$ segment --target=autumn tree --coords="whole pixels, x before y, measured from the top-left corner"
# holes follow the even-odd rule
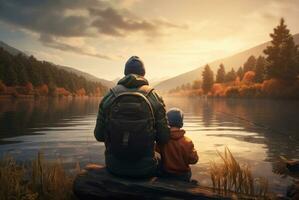
[[[202,74],[203,81],[202,82],[202,88],[205,94],[209,92],[211,89],[214,83],[214,75],[212,70],[211,70],[209,65],[206,65]]]
[[[299,70],[298,47],[294,42],[294,40],[289,30],[285,24],[284,18],[282,18],[279,25],[274,29],[274,33],[271,33],[270,36],[272,38],[271,45],[267,47],[264,51],[266,55],[266,59],[268,62],[266,73],[267,71],[267,78],[274,78],[288,80],[292,80],[297,78]]]
[[[216,79],[216,83],[224,83],[225,81],[225,74],[226,76],[224,65],[221,63],[217,72]]]
[[[192,85],[192,89],[200,89],[201,87],[201,81],[199,80],[195,80]]]
[[[250,56],[244,64],[243,67],[243,72],[244,74],[249,71],[253,71],[255,70],[256,62],[256,58],[254,56]]]
[[[266,60],[263,56],[259,56],[256,62],[255,74],[254,81],[254,82],[261,83],[265,80],[265,72],[266,64]]]

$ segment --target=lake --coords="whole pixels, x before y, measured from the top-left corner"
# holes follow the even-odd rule
[[[169,98],[164,99],[167,107],[180,107],[185,113],[185,120],[184,127],[187,133],[186,135],[192,139],[200,157],[198,164],[192,166],[193,178],[199,180],[200,184],[207,186],[211,186],[210,178],[208,169],[211,161],[220,161],[216,151],[222,152],[227,145],[235,157],[240,163],[249,164],[254,176],[262,176],[268,178],[270,185],[270,190],[284,195],[287,186],[291,184],[293,177],[277,175],[273,172],[273,168],[280,155],[290,158],[299,158],[299,101],[269,100],[213,99],[189,98]],[[45,157],[50,160],[60,158],[69,169],[74,168],[77,161],[82,167],[89,162],[104,164],[104,145],[95,140],[93,132],[100,99],[94,98],[76,98],[72,99],[57,98],[53,99],[34,99],[0,100],[0,156],[10,154],[20,161],[28,161],[35,158],[38,151],[42,151]]]

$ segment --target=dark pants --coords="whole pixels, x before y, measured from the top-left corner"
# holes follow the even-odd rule
[[[161,173],[160,177],[171,179],[177,180],[181,181],[190,182],[191,177],[192,175],[191,171],[184,173],[180,174],[176,174],[167,172],[164,170],[162,170]]]

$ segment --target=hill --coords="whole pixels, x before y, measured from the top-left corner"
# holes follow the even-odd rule
[[[56,65],[52,63],[54,65],[58,68],[62,69],[69,72],[76,74],[76,75],[84,77],[86,80],[94,82],[99,82],[108,88],[112,87],[115,84],[111,81],[110,81],[103,79],[97,77],[85,72],[75,69],[71,67],[65,66]],[[1,41],[0,42],[0,48],[2,48],[9,53],[14,56],[21,54],[27,57],[30,57],[20,50],[13,47]]]
[[[0,42],[0,48],[2,48],[8,52],[12,55],[17,56],[15,55],[21,54],[25,56],[27,56],[25,53],[5,43],[1,41]]]
[[[115,85],[113,81],[109,81],[104,79],[99,78],[88,73],[75,69],[71,67],[65,66],[56,65],[56,67],[60,68],[64,70],[75,74],[79,76],[81,76],[90,81],[97,82],[99,82],[108,88],[110,88],[114,86]]]
[[[31,56],[29,57],[23,54],[14,55],[0,47],[0,95],[17,97],[21,95],[38,96],[71,96],[69,95],[78,96],[101,96],[107,91],[107,87],[99,82],[90,81],[83,77],[76,74],[57,67],[56,65],[45,61],[40,61]]]
[[[264,43],[244,51],[228,57],[221,59],[216,60],[212,62],[208,63],[213,71],[215,73],[221,63],[223,63],[227,71],[233,68],[236,70],[241,66],[242,66],[249,56],[253,55],[257,57],[258,56],[263,54],[263,50],[270,44],[270,42],[266,42]],[[163,81],[157,85],[156,86],[155,88],[161,91],[167,91],[183,84],[190,83],[194,82],[193,81],[201,79],[202,77],[201,75],[203,70],[203,66],[202,66],[193,70]],[[293,36],[296,44],[299,44],[299,33],[294,35]]]

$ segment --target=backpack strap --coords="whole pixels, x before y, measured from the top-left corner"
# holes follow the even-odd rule
[[[138,88],[131,90],[133,89],[129,89],[122,85],[118,85],[116,86],[115,87],[110,89],[114,96],[116,97],[120,95],[121,93],[130,92],[137,92],[142,93],[145,97],[149,97],[147,96],[155,89],[147,85],[144,85]]]
[[[116,85],[116,86],[110,89],[110,90],[114,96],[115,97],[116,97],[120,94],[126,92],[130,91],[129,90],[129,89],[122,85]]]
[[[110,89],[110,90],[114,96],[114,99],[111,101],[114,101],[118,97],[124,95],[130,94],[134,94],[142,97],[148,105],[151,111],[152,116],[155,124],[155,117],[154,110],[151,103],[148,99],[148,95],[155,89],[147,85],[144,85],[138,88],[131,89],[124,87],[126,86],[120,85],[118,85],[113,88]]]
[[[139,87],[137,91],[144,94],[145,97],[149,97],[147,96],[155,89],[153,88],[148,85],[144,85],[140,87]]]

